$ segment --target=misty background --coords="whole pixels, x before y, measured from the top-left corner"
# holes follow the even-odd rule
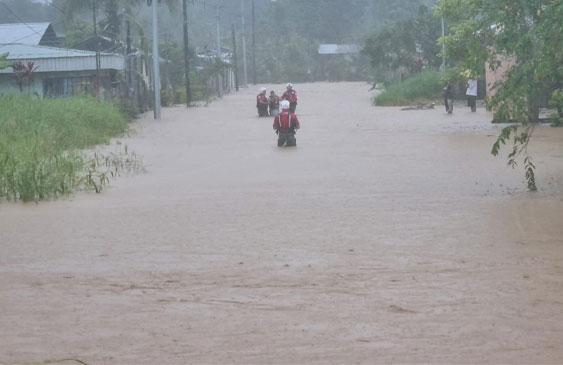
[[[217,13],[222,47],[233,50],[232,29],[234,25],[239,75],[242,67],[242,35],[246,35],[246,51],[249,83],[282,82],[378,80],[391,80],[416,68],[415,59],[423,51],[425,63],[423,67],[435,68],[439,66],[437,39],[440,35],[440,20],[432,15],[434,0],[418,0],[244,0],[244,14],[241,0],[188,0],[189,48],[194,67],[199,66],[196,54],[216,49]],[[145,0],[6,0],[2,0],[13,12],[0,11],[0,23],[33,22],[51,22],[59,36],[65,36],[67,48],[93,36],[93,17],[91,4],[95,3],[100,33],[121,43],[126,42],[125,21],[130,20],[132,46],[150,53],[151,35],[151,12]],[[182,0],[165,0],[159,4],[159,29],[161,56],[171,61],[180,77],[183,64]],[[318,55],[320,44],[356,45],[363,52],[359,54]],[[382,60],[381,47],[388,48],[394,46],[398,49]],[[245,27],[241,27],[244,15]]]

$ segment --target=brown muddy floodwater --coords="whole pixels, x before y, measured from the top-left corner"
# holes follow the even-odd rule
[[[271,118],[258,119],[254,105],[258,86],[229,96],[206,107],[164,109],[162,122],[148,116],[134,123],[137,134],[123,142],[142,157],[147,173],[116,179],[104,194],[78,193],[68,199],[37,204],[0,203],[0,363],[15,364],[84,362],[90,364],[251,364],[456,363],[563,363],[563,129],[539,126],[529,149],[537,167],[538,193],[527,193],[522,168],[507,170],[505,157],[492,157],[489,152],[501,126],[489,124],[490,116],[483,108],[472,114],[461,102],[449,116],[440,105],[434,110],[402,111],[398,108],[376,108],[370,105],[369,85],[362,83],[296,84],[300,99],[297,112],[302,124],[296,149],[277,149]],[[284,86],[274,85],[279,94]]]

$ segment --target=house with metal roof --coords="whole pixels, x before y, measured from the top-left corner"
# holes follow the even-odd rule
[[[35,69],[29,89],[29,93],[41,97],[64,97],[84,93],[95,95],[99,93],[105,98],[111,97],[117,90],[118,85],[117,78],[117,73],[125,69],[125,61],[122,55],[107,53],[101,53],[98,60],[95,52],[24,44],[0,44],[0,54],[9,53],[8,60],[15,61],[20,61],[26,64],[33,61]],[[19,87],[14,81],[14,74],[11,68],[0,70],[0,95],[6,93],[20,93]],[[99,62],[99,76],[97,72],[97,62]]]
[[[315,71],[315,78],[320,80],[325,79],[329,81],[353,81],[360,80],[361,76],[359,72],[358,61],[360,57],[361,47],[354,44],[319,44],[318,49],[317,65]]]
[[[64,44],[55,32],[51,23],[46,22],[44,23],[20,23],[0,24],[0,44],[15,44],[50,46],[58,47],[64,45]]]
[[[361,50],[359,46],[354,44],[320,44],[318,48],[318,54],[323,55],[346,54],[358,54]]]
[[[73,49],[91,51],[97,51],[109,53],[115,53],[120,51],[121,45],[115,41],[107,37],[96,35],[75,44],[69,47]]]

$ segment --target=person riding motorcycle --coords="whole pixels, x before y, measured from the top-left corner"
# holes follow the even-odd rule
[[[287,146],[296,146],[295,130],[300,128],[300,124],[298,118],[294,113],[290,111],[290,102],[284,99],[280,104],[282,110],[281,113],[277,114],[274,119],[273,128],[278,135],[278,147]]]

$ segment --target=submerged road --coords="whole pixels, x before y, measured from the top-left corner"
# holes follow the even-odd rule
[[[371,107],[369,85],[363,83],[295,84],[300,99],[297,111],[302,127],[297,136],[297,148],[277,149],[271,118],[257,118],[254,106],[258,87],[243,90],[204,107],[164,109],[161,122],[146,117],[133,123],[136,134],[120,141],[141,156],[147,172],[114,180],[102,194],[78,193],[67,199],[36,204],[0,203],[0,363],[70,363],[74,359],[90,364],[110,364],[422,363],[563,363],[563,130],[539,126],[529,148],[537,168],[538,193],[527,193],[522,168],[508,169],[504,157],[492,157],[489,152],[501,126],[489,124],[490,115],[481,108],[474,114],[460,104],[448,116],[441,105],[432,111]],[[283,85],[267,85],[269,90],[283,91]]]

